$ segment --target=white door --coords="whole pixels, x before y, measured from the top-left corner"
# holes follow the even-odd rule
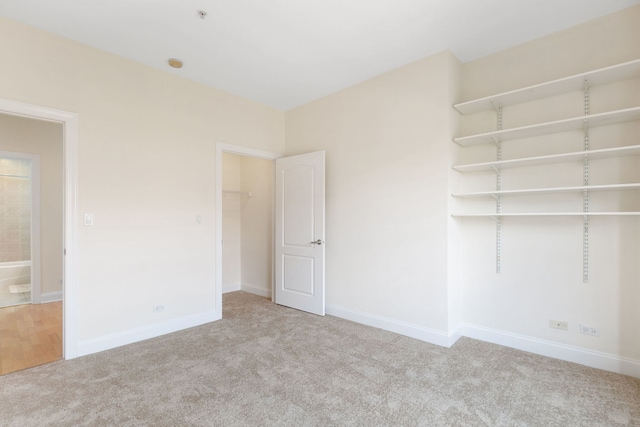
[[[325,171],[325,154],[323,151],[276,159],[275,223],[275,303],[320,315],[325,315],[324,263]]]

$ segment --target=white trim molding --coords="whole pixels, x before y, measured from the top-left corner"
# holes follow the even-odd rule
[[[334,305],[326,305],[326,314],[369,326],[400,334],[405,336],[448,348],[452,346],[461,336],[459,329],[448,332],[440,331],[372,314],[358,311]]]
[[[77,356],[83,356],[130,344],[201,325],[220,319],[216,312],[211,311],[173,319],[120,332],[78,342],[78,352]]]
[[[78,136],[78,114],[70,112],[0,98],[0,113],[60,123],[63,125],[64,198],[64,276],[63,303],[63,357],[68,360],[78,356],[77,306],[78,284],[78,259],[76,235],[77,195],[77,158]]]
[[[46,303],[53,302],[62,301],[63,294],[62,291],[54,291],[56,292],[52,292],[42,293],[40,296],[40,303]]]
[[[259,287],[246,283],[242,283],[241,286],[241,290],[249,293],[268,298],[272,298],[272,293],[270,289],[267,289]]]
[[[223,294],[231,292],[240,291],[241,289],[241,284],[239,283],[233,283],[229,284],[223,284],[222,287],[222,292]]]
[[[640,361],[630,359],[610,354],[544,340],[467,323],[463,323],[461,327],[463,336],[512,348],[536,354],[604,370],[640,378]]]
[[[467,323],[462,323],[457,327],[452,329],[448,333],[372,314],[333,305],[326,305],[326,314],[381,329],[440,346],[449,348],[461,337],[467,337],[548,357],[634,377],[640,378],[640,361],[596,351],[535,338]]]

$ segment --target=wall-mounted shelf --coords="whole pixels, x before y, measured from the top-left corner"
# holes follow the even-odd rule
[[[504,141],[518,139],[582,129],[608,125],[630,121],[640,120],[640,106],[631,108],[589,115],[585,115],[566,119],[520,127],[455,138],[454,141],[462,147],[483,144],[492,144],[498,141]]]
[[[545,164],[559,163],[573,161],[583,161],[585,158],[589,160],[636,155],[640,154],[640,145],[629,146],[610,148],[606,149],[592,150],[565,153],[550,155],[521,158],[509,160],[495,161],[454,166],[453,169],[462,172],[473,172],[487,170],[498,170],[508,168],[521,167]]]
[[[454,105],[455,109],[465,115],[526,102],[570,92],[582,90],[586,80],[590,86],[600,85],[628,79],[640,76],[640,59],[571,76],[494,95]]]
[[[470,114],[495,109],[497,116],[497,127],[495,131],[453,138],[454,142],[463,147],[485,144],[496,145],[496,161],[459,165],[452,167],[459,172],[495,171],[496,180],[495,190],[467,193],[451,194],[455,197],[465,198],[494,197],[497,209],[492,213],[455,213],[453,217],[488,217],[496,220],[496,272],[501,272],[502,236],[502,219],[506,217],[581,217],[583,224],[583,282],[589,282],[589,218],[599,216],[640,216],[640,212],[590,212],[590,192],[598,191],[639,190],[640,183],[590,185],[591,160],[604,158],[640,155],[640,145],[626,146],[594,150],[590,148],[590,128],[640,120],[640,106],[592,114],[590,112],[590,87],[640,77],[640,59],[620,64],[474,100],[453,105],[455,109],[463,114]],[[584,91],[584,115],[580,116],[507,129],[502,128],[504,107],[576,91]],[[502,190],[502,169],[566,162],[581,161],[583,165],[582,186],[573,186]],[[503,160],[502,142],[506,141],[572,131],[583,130],[583,151]],[[558,193],[582,193],[582,212],[553,212],[553,207],[540,207],[543,212],[503,212],[503,200],[507,196]],[[517,204],[508,210],[517,210]]]
[[[606,191],[629,190],[640,189],[640,183],[630,183],[628,184],[594,185],[586,186],[553,187],[545,188],[523,189],[513,190],[491,191],[483,192],[465,193],[451,194],[455,197],[466,198],[491,197],[514,195],[544,194],[549,193],[560,193],[575,192],[580,193],[586,191]]]
[[[460,213],[452,214],[453,217],[487,217],[491,218],[514,217],[524,217],[555,216],[575,216],[579,217],[604,216],[640,216],[640,212],[542,212],[522,213],[517,213]]]

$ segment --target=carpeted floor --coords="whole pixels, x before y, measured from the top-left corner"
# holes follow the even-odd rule
[[[0,426],[339,426],[640,426],[640,380],[465,338],[449,349],[328,316],[323,318],[278,306],[263,298],[239,291],[224,296],[224,319],[214,323],[69,361],[57,362],[0,377]]]

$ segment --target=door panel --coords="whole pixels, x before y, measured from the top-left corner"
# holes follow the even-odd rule
[[[288,255],[283,255],[283,282],[282,286],[284,290],[295,292],[310,296],[314,296],[314,259],[309,257],[304,257]]]
[[[324,268],[325,196],[324,192],[325,152],[315,152],[307,154],[278,159],[276,161],[276,214],[275,237],[276,278],[275,303],[320,315],[325,314]]]
[[[314,183],[314,169],[306,165],[296,165],[295,167],[282,171],[283,199],[283,206],[284,220],[287,226],[283,227],[284,237],[284,244],[287,246],[298,246],[307,247],[309,242],[313,240],[314,232],[314,217],[313,213],[314,203],[313,197]]]

